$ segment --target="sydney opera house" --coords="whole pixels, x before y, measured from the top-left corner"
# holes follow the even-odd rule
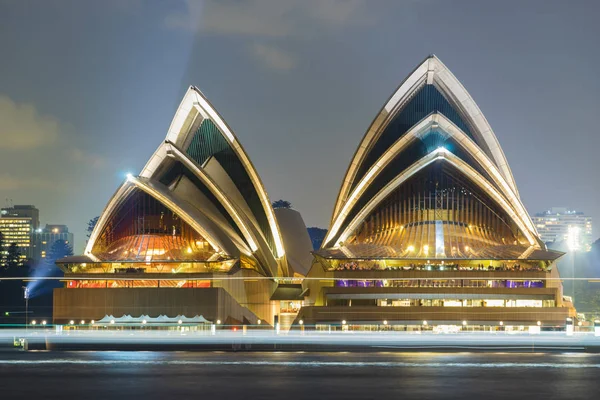
[[[107,204],[82,255],[58,260],[65,274],[65,287],[54,292],[54,318],[57,324],[72,320],[100,320],[106,316],[201,317],[211,323],[298,326],[326,329],[422,329],[426,327],[461,324],[474,327],[561,325],[575,310],[564,296],[555,262],[563,254],[547,250],[522,203],[507,160],[487,120],[466,90],[437,57],[429,56],[403,81],[375,118],[353,156],[334,205],[330,226],[321,248],[311,254],[311,244],[300,214],[291,209],[273,209],[257,172],[233,132],[198,89],[190,87],[178,109],[166,137],[138,176],[129,176]]]

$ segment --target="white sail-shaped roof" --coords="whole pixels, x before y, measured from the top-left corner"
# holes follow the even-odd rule
[[[272,206],[258,174],[231,129],[197,88],[190,86],[178,108],[164,141],[155,152],[137,177],[130,176],[127,183],[117,191],[102,214],[91,236],[86,248],[86,255],[94,257],[93,251],[96,241],[117,208],[131,194],[132,186],[142,190],[155,198],[172,210],[209,242],[216,251],[231,257],[238,257],[241,253],[257,261],[270,276],[285,276],[289,274],[282,239]]]
[[[482,113],[463,86],[437,57],[429,56],[408,76],[385,104],[367,131],[356,151],[348,169],[335,204],[330,227],[323,243],[322,248],[339,247],[346,250],[345,243],[356,236],[366,220],[395,190],[434,162],[441,161],[452,167],[452,174],[479,189],[488,200],[494,203],[494,210],[501,210],[502,216],[497,216],[506,224],[508,218],[518,231],[517,236],[525,239],[523,244],[539,248],[544,247],[538,237],[535,227],[521,201],[510,169],[497,139]],[[396,224],[406,219],[399,214],[398,206],[383,213],[383,221],[371,220],[383,225],[373,230],[382,232],[403,228]],[[437,217],[432,217],[429,213],[425,220],[409,223],[465,223],[447,220],[455,211],[434,206]],[[425,208],[432,208],[432,203],[410,203],[416,212],[426,213]],[[378,239],[382,235],[395,236],[389,233],[380,233]],[[439,190],[454,190],[452,187]],[[441,224],[437,228],[441,233]]]
[[[341,186],[339,194],[335,204],[332,218],[332,222],[343,206],[357,180],[361,179],[357,175],[366,158],[380,138],[385,130],[406,107],[420,90],[427,86],[435,87],[450,105],[465,125],[469,127],[470,132],[478,146],[485,152],[498,169],[514,193],[518,196],[518,192],[510,169],[503,152],[493,131],[480,109],[460,82],[436,56],[432,55],[424,60],[402,83],[387,101],[370,126],[358,147],[353,157]],[[425,113],[437,111],[434,106]]]

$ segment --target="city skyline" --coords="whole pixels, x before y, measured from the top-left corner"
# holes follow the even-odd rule
[[[76,253],[83,249],[87,221],[101,213],[108,196],[124,181],[127,173],[139,174],[147,156],[166,132],[180,98],[190,84],[198,87],[208,96],[243,141],[272,201],[282,198],[291,202],[309,225],[327,228],[341,178],[358,142],[382,102],[414,67],[414,62],[432,53],[439,55],[467,88],[490,122],[512,168],[525,207],[531,214],[563,204],[596,217],[600,214],[594,171],[599,164],[594,154],[600,140],[593,132],[593,116],[600,103],[597,79],[590,79],[599,54],[587,51],[598,34],[591,9],[599,6],[591,1],[575,6],[546,1],[541,11],[534,1],[525,5],[511,4],[452,7],[434,1],[368,4],[362,1],[340,2],[334,12],[328,12],[328,2],[249,2],[236,11],[219,2],[172,2],[168,4],[145,1],[106,2],[102,5],[74,2],[0,2],[0,42],[6,56],[0,72],[11,79],[0,79],[0,131],[6,139],[1,145],[0,195],[18,204],[35,204],[49,219],[40,222],[63,221],[78,237]],[[416,42],[411,32],[425,21],[434,21]],[[26,27],[32,23],[40,29],[33,32]]]

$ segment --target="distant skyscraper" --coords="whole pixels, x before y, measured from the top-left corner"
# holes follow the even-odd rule
[[[4,265],[6,261],[7,251],[9,246],[15,242],[20,251],[23,259],[30,259],[35,258],[35,253],[32,239],[32,235],[39,225],[39,211],[34,205],[16,205],[11,207],[3,208],[0,211],[0,231],[3,237],[2,249],[0,249],[0,264]]]
[[[34,260],[44,260],[54,243],[59,240],[63,241],[73,247],[74,238],[73,233],[69,232],[68,227],[64,225],[46,224],[45,228],[35,230],[33,242],[35,247],[35,251]]]
[[[554,207],[542,213],[537,213],[533,219],[541,239],[546,243],[553,243],[564,242],[572,249],[584,251],[589,251],[593,240],[592,235],[592,217],[586,215],[582,212],[559,207]]]

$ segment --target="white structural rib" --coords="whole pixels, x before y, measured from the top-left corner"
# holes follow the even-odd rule
[[[244,218],[229,198],[209,176],[192,160],[179,148],[170,142],[167,142],[163,145],[166,147],[167,155],[174,157],[193,173],[211,192],[223,206],[239,228],[250,247],[251,251],[255,252],[258,248],[256,240]]]
[[[463,86],[440,60],[433,54],[417,67],[402,83],[386,103],[372,123],[362,140],[353,157],[341,186],[332,217],[332,224],[349,195],[350,188],[358,170],[371,146],[417,90],[426,84],[434,84],[469,121],[475,130],[474,134],[482,138],[490,152],[489,156],[493,161],[514,193],[518,196],[518,191],[511,171],[506,160],[505,156],[491,127],[475,102]]]
[[[343,222],[356,203],[384,168],[397,157],[398,157],[407,146],[434,128],[445,133],[454,138],[464,151],[470,154],[484,170],[488,171],[491,177],[501,190],[502,194],[507,198],[519,216],[527,226],[529,230],[537,235],[535,227],[518,196],[514,193],[504,177],[496,166],[473,140],[441,113],[432,113],[416,124],[390,146],[387,150],[366,173],[352,191],[335,217],[324,241],[324,245],[330,242],[337,234]]]
[[[113,195],[105,207],[91,233],[85,249],[84,254],[88,256],[92,254],[92,250],[98,237],[114,211],[115,211],[122,201],[127,198],[131,191],[132,191],[136,188],[127,181],[125,181]]]
[[[190,135],[195,132],[194,128],[199,126],[201,121],[208,118],[215,124],[219,131],[228,142],[246,170],[257,192],[266,215],[275,245],[275,256],[280,259],[285,253],[281,236],[271,203],[261,180],[249,158],[233,132],[199,89],[190,86],[178,108],[167,134],[166,140],[181,148],[188,144]],[[143,169],[140,176],[149,178],[154,173],[166,155],[164,151],[159,148]]]
[[[379,204],[398,187],[415,174],[432,163],[438,160],[442,160],[448,162],[460,171],[491,197],[507,214],[517,225],[531,246],[539,246],[534,233],[529,230],[524,222],[501,193],[473,168],[456,156],[444,148],[438,148],[421,159],[403,171],[398,175],[376,194],[351,221],[337,239],[337,243],[344,243],[353,232],[357,229],[359,225],[375,208]]]

